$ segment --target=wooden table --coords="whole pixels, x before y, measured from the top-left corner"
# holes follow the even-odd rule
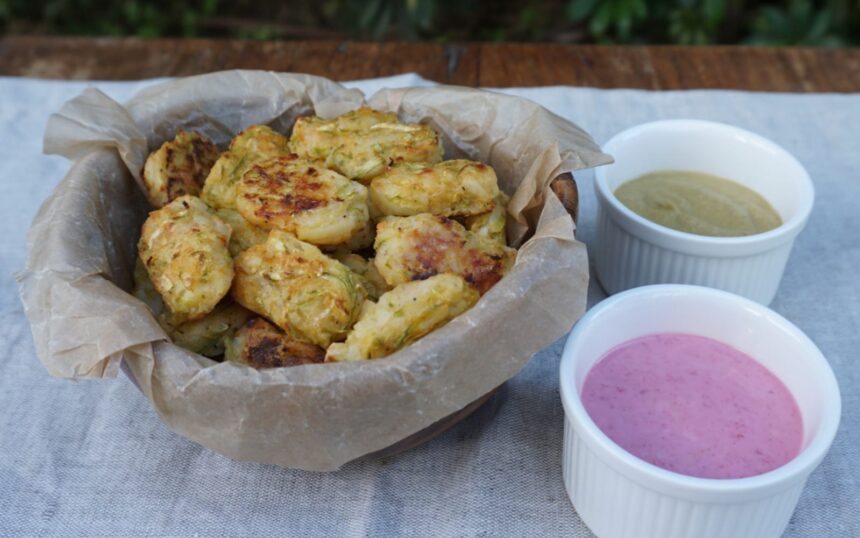
[[[415,72],[428,79],[445,83],[485,87],[558,85],[660,89],[713,88],[802,92],[860,92],[860,49],[806,49],[786,48],[639,46],[634,47],[544,44],[494,44],[374,43],[325,41],[307,42],[266,42],[231,40],[183,39],[0,37],[0,75],[39,77],[44,78],[117,80],[189,75],[223,69],[240,68],[304,72],[342,80],[356,79]]]

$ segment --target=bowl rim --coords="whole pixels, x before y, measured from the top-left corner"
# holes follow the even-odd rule
[[[609,210],[618,222],[638,237],[648,236],[651,241],[670,249],[717,256],[721,255],[735,255],[735,251],[746,253],[762,251],[794,238],[804,227],[813,208],[815,196],[814,186],[808,172],[799,160],[781,146],[763,136],[730,124],[698,119],[666,119],[639,124],[619,132],[607,141],[601,149],[606,153],[612,154],[618,145],[645,132],[669,129],[708,130],[737,138],[771,152],[788,161],[798,169],[800,194],[798,206],[790,218],[774,229],[752,235],[733,237],[707,236],[676,230],[656,223],[637,214],[620,202],[609,187],[607,177],[608,170],[612,165],[595,168],[594,175],[595,192],[600,206]]]
[[[658,284],[635,288],[613,295],[596,305],[584,315],[567,338],[562,354],[559,369],[560,394],[566,419],[570,421],[576,432],[601,460],[628,478],[650,489],[654,489],[673,496],[685,496],[712,501],[735,502],[744,499],[759,498],[784,489],[808,476],[826,455],[837,433],[841,414],[841,394],[832,368],[818,348],[803,332],[784,317],[767,307],[749,299],[719,289],[680,284]],[[574,373],[579,342],[596,318],[607,318],[618,305],[634,301],[647,301],[656,297],[671,297],[680,294],[730,302],[743,309],[752,310],[764,320],[775,324],[789,335],[802,342],[806,350],[802,357],[821,372],[822,382],[826,385],[821,424],[807,446],[794,458],[784,465],[762,474],[737,479],[719,479],[694,477],[667,470],[647,462],[628,452],[613,441],[596,425],[585,409],[575,385]]]

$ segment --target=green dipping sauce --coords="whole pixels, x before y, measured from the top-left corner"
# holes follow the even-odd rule
[[[749,236],[771,230],[783,224],[780,216],[763,196],[736,182],[706,173],[687,171],[659,171],[644,175],[623,184],[615,190],[614,194],[622,203],[637,214],[653,222],[679,231],[706,236],[727,237]]]

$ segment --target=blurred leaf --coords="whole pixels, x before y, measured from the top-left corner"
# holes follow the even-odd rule
[[[710,22],[718,22],[722,20],[725,14],[726,0],[704,0],[702,7],[703,16]]]
[[[840,36],[834,28],[830,12],[826,10],[816,10],[812,2],[808,0],[790,0],[787,7],[769,5],[761,7],[752,25],[753,32],[745,41],[751,44],[817,46],[838,46],[846,43],[846,39]]]
[[[588,27],[592,34],[599,40],[626,42],[632,41],[634,26],[647,18],[648,8],[646,0],[609,0],[602,2],[598,2],[591,16]]]
[[[567,18],[573,21],[578,22],[584,20],[593,13],[594,9],[598,5],[598,0],[571,0],[566,6],[565,11]]]
[[[215,0],[0,0],[0,31],[85,35],[194,36],[306,39],[348,36],[358,39],[422,39],[443,42],[484,40],[499,41],[528,41],[557,40],[567,42],[707,44],[714,43],[828,46],[860,45],[860,0],[547,0],[501,0],[494,2],[475,0],[318,0],[314,2],[285,2],[281,0],[234,0],[226,3]]]

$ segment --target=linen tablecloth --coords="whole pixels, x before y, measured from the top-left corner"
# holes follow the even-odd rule
[[[152,82],[54,82],[0,77],[0,331],[0,536],[491,536],[591,536],[568,501],[561,480],[562,410],[558,392],[557,370],[563,339],[541,352],[475,415],[426,445],[387,460],[355,462],[331,474],[301,472],[227,459],[170,432],[127,378],[74,382],[50,378],[37,360],[12,276],[25,262],[25,232],[38,207],[64,175],[70,163],[60,158],[40,155],[42,134],[48,115],[88,86],[96,86],[121,102]],[[807,167],[816,187],[816,202],[809,224],[797,241],[773,307],[804,330],[819,346],[836,372],[843,396],[843,418],[833,448],[809,482],[785,536],[860,537],[860,286],[857,282],[860,247],[860,95],[811,94],[804,95],[711,91],[656,92],[555,87],[502,90],[535,100],[556,113],[580,124],[600,143],[631,125],[658,119],[688,117],[727,122],[759,133],[786,147]],[[582,193],[579,237],[587,243],[594,237],[595,200],[589,172],[576,176]],[[379,88],[431,83],[412,75],[350,83],[369,95]],[[592,278],[589,305],[606,296]]]

